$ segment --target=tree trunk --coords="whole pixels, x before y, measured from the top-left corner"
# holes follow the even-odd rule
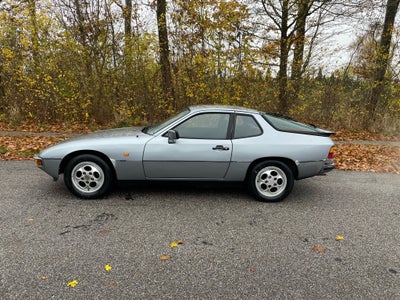
[[[162,86],[163,92],[165,96],[165,100],[169,103],[171,103],[170,107],[175,109],[175,100],[171,69],[170,63],[169,52],[169,46],[167,26],[166,19],[166,0],[157,0],[157,18],[158,34],[159,42],[160,62],[162,81]]]
[[[378,104],[382,97],[382,93],[384,92],[385,84],[385,76],[390,59],[390,49],[393,30],[394,23],[397,12],[399,6],[400,0],[388,0],[386,8],[386,11],[384,23],[380,41],[378,45],[376,65],[374,75],[372,88],[369,100],[367,104],[367,116],[364,120],[364,127],[368,129],[373,129],[376,118],[376,111]]]
[[[3,79],[3,69],[1,65],[0,66],[0,99],[5,97],[5,89]]]
[[[296,28],[294,42],[294,49],[293,56],[291,78],[293,86],[293,101],[296,102],[298,98],[301,87],[301,82],[303,70],[304,58],[305,32],[306,34],[306,22],[310,7],[309,1],[300,0],[298,4],[298,9],[296,21]]]
[[[39,37],[37,21],[36,10],[36,0],[28,0],[29,15],[29,19],[32,27],[31,39],[32,49],[31,48],[32,53],[32,57],[33,63],[35,67],[38,62],[39,44]]]
[[[281,33],[280,44],[280,59],[278,77],[279,90],[278,99],[278,109],[280,114],[287,114],[289,109],[288,104],[288,77],[287,73],[289,54],[290,47],[289,42],[288,34],[289,6],[289,0],[283,0],[282,3]]]
[[[81,5],[79,0],[74,0],[74,6],[76,14],[76,18],[78,29],[80,42],[83,47],[86,47],[86,36],[85,32],[84,23],[85,23],[83,14],[81,9]]]
[[[132,13],[132,0],[126,0],[125,2],[125,6],[123,10],[124,24],[125,42],[129,41],[130,37],[131,39],[132,29],[131,25]]]
[[[129,80],[131,76],[132,68],[133,64],[132,59],[132,55],[129,54],[132,44],[132,28],[131,24],[132,18],[132,0],[125,0],[125,5],[126,6],[122,7],[123,11],[124,25],[124,41],[125,43],[123,52],[124,50],[125,71],[126,79]]]

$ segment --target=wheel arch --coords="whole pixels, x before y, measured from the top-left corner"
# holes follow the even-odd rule
[[[266,161],[278,161],[283,163],[288,166],[293,173],[294,178],[297,180],[298,178],[298,169],[296,163],[292,160],[288,158],[280,157],[264,157],[255,160],[250,164],[247,170],[245,181],[247,181],[254,167],[255,166],[261,162]]]
[[[113,177],[115,181],[116,179],[116,173],[115,168],[109,157],[103,153],[98,151],[92,150],[80,150],[78,151],[72,152],[65,156],[62,160],[60,164],[59,170],[59,174],[64,173],[64,170],[69,161],[75,157],[80,156],[78,155],[83,155],[87,154],[96,156],[102,159],[109,166]]]

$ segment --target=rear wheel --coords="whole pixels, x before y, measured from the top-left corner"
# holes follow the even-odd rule
[[[271,160],[269,161],[265,161],[258,164],[253,168],[249,177],[249,187],[251,191],[258,200],[268,202],[277,202],[282,200],[290,194],[294,184],[294,178],[292,170],[287,165],[279,161]]]
[[[111,191],[113,181],[111,169],[105,161],[97,156],[88,154],[75,156],[66,166],[64,173],[64,181],[68,189],[75,195],[81,198],[90,199],[99,198]]]

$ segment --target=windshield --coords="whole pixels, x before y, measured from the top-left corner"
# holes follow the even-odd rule
[[[163,129],[165,127],[171,124],[180,118],[186,115],[191,111],[188,108],[178,114],[168,119],[163,122],[153,126],[148,126],[144,128],[143,128],[142,132],[145,133],[152,135]]]

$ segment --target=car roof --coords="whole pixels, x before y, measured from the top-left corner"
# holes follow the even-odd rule
[[[232,112],[232,111],[236,112],[251,113],[255,114],[253,113],[259,114],[260,112],[254,109],[236,106],[220,105],[198,105],[194,106],[189,106],[190,111],[194,112],[201,111],[217,111]]]

